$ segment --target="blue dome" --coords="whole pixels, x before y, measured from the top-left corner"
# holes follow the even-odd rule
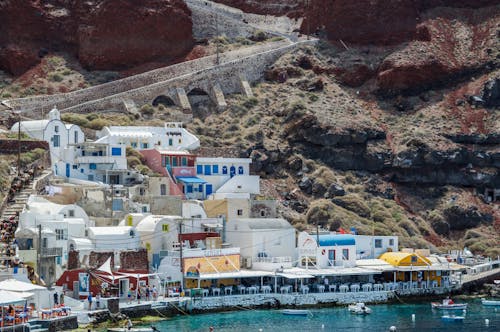
[[[353,235],[347,234],[329,234],[325,235],[320,235],[319,238],[319,246],[344,246],[355,245],[356,243],[355,238]]]

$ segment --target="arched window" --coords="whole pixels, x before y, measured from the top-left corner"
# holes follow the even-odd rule
[[[236,173],[236,168],[233,166],[231,166],[230,169],[230,176],[233,177]]]
[[[244,171],[243,166],[239,166],[238,169],[238,173],[239,175],[243,175],[244,173]]]
[[[222,174],[227,174],[228,173],[227,166],[223,166],[222,169]]]

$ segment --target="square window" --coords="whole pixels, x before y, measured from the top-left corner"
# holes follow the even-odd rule
[[[382,239],[375,239],[375,248],[382,248]]]
[[[394,245],[394,239],[389,239],[389,245],[392,246]]]
[[[196,166],[197,174],[203,174],[203,167],[202,165],[198,165]]]
[[[217,165],[213,165],[212,168],[212,173],[214,174],[218,174],[219,172],[219,166]]]
[[[417,263],[418,261],[418,257],[416,255],[412,255],[411,258],[411,263]]]
[[[76,165],[72,165],[73,170],[74,169],[78,169],[78,166]]]
[[[96,169],[96,164],[94,163],[90,163],[89,165],[89,169],[94,170]]]
[[[121,156],[121,148],[117,147],[113,147],[111,152],[112,156]]]
[[[237,211],[237,215],[240,216],[244,215],[243,214],[243,210],[242,209],[238,209]]]

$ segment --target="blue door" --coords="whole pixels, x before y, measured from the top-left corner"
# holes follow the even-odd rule
[[[207,196],[211,194],[212,192],[212,184],[206,184],[206,194]]]
[[[70,165],[68,162],[66,165],[66,177],[70,178],[68,177],[70,177]]]
[[[205,165],[204,168],[204,174],[207,175],[211,175],[211,165]]]
[[[232,177],[236,174],[236,170],[234,166],[231,166],[230,169],[230,177]]]

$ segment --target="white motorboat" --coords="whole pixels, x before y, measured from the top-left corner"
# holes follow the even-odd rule
[[[373,311],[371,309],[367,307],[364,303],[355,303],[357,304],[352,304],[348,306],[348,309],[351,313],[365,315],[365,314],[369,314]]]
[[[484,306],[500,306],[500,300],[490,300],[482,299],[481,301]]]
[[[443,299],[442,303],[436,302],[431,302],[431,306],[433,309],[450,310],[463,310],[467,308],[467,303],[454,303],[453,300],[449,299]]]
[[[307,316],[311,315],[312,317],[312,314],[310,310],[292,309],[284,309],[280,312],[285,315],[298,316]]]
[[[460,322],[464,320],[465,318],[465,316],[448,315],[445,315],[441,316],[442,320],[447,321],[458,321]]]

